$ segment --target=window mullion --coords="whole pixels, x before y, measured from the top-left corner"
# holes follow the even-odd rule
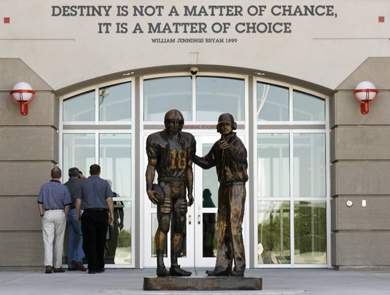
[[[96,125],[97,123],[98,125],[99,119],[99,88],[95,88],[95,121],[94,119]]]
[[[99,163],[97,164],[101,165],[100,160],[100,149],[99,151],[100,137],[99,139],[100,134],[97,130],[95,133],[95,163]]]
[[[289,132],[289,147],[290,163],[290,167],[289,171],[290,175],[289,180],[290,178],[290,250],[291,256],[290,263],[293,267],[295,263],[295,256],[294,258],[295,248],[295,236],[294,229],[295,231],[294,222],[294,212],[295,208],[294,199],[294,190],[293,192],[294,187],[293,182],[294,182],[293,165],[294,158],[293,157],[293,134],[291,130]]]
[[[293,122],[293,94],[293,89],[290,85],[289,90],[289,122]]]
[[[196,84],[196,75],[192,75],[192,121],[195,122],[196,122],[197,118],[196,117]]]

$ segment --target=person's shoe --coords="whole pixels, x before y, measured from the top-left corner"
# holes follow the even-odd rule
[[[240,271],[234,270],[231,272],[231,276],[239,277],[243,277],[244,275],[244,271]]]
[[[71,263],[68,264],[68,271],[75,271],[77,270],[76,265],[76,261],[72,260]]]
[[[54,270],[54,273],[61,273],[65,272],[65,269],[61,267],[57,268],[54,268],[53,272]]]
[[[53,267],[51,266],[45,266],[45,273],[48,273],[46,274],[51,273],[53,272]]]
[[[231,272],[229,270],[225,269],[213,269],[215,270],[210,270],[206,271],[207,275],[210,276],[229,276]]]
[[[74,270],[85,271],[86,271],[86,268],[84,266],[81,262],[76,262],[72,265],[74,265]]]
[[[96,271],[91,269],[88,269],[88,274],[96,274]]]
[[[164,277],[169,275],[169,274],[166,268],[164,267],[166,266],[158,266],[156,270],[156,273],[158,277]]]
[[[99,268],[101,269],[97,269],[96,272],[97,273],[101,273],[105,272],[105,268]]]
[[[192,272],[187,271],[181,268],[180,269],[180,265],[172,265],[170,269],[170,275],[173,276],[191,276]]]
[[[65,272],[65,269],[61,267],[57,268],[53,268],[53,272],[56,273],[61,273]]]

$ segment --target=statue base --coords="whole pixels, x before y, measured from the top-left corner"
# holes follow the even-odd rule
[[[170,276],[166,277],[145,277],[143,289],[146,290],[262,290],[262,278],[240,277],[227,276],[213,277],[179,277]]]

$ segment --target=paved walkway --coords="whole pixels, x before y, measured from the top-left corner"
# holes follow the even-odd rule
[[[36,295],[59,295],[66,294],[77,295],[116,294],[120,295],[147,294],[222,294],[226,295],[251,294],[316,294],[346,294],[361,295],[390,294],[390,272],[382,271],[341,271],[313,269],[304,269],[300,270],[284,269],[248,270],[245,276],[263,277],[264,291],[211,291],[207,292],[185,291],[170,292],[166,291],[142,291],[143,276],[154,276],[154,270],[127,270],[109,269],[105,273],[90,275],[78,272],[67,272],[60,274],[44,274],[38,271],[0,271],[0,294],[15,295],[21,294]],[[204,276],[203,272],[198,271],[198,276]]]

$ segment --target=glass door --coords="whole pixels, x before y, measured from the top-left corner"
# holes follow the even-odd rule
[[[216,168],[205,170],[196,165],[195,166],[195,207],[194,205],[196,220],[195,225],[196,244],[194,244],[195,254],[194,259],[197,267],[211,267],[215,265],[216,254],[217,250],[216,245],[216,239],[215,239],[217,230],[216,226],[218,205],[218,189],[219,185],[216,172]],[[210,150],[215,142],[219,139],[219,135],[197,137],[197,156],[205,156]]]

